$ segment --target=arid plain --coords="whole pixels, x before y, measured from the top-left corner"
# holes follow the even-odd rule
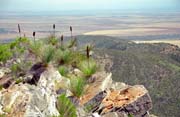
[[[3,14],[0,18],[0,40],[13,39],[17,37],[18,33],[17,24],[20,24],[23,32],[27,37],[32,37],[32,32],[35,31],[37,32],[37,37],[42,38],[47,36],[51,33],[52,29],[52,24],[56,24],[56,31],[57,31],[56,35],[58,36],[62,35],[68,36],[70,35],[69,30],[69,26],[72,26],[74,35],[99,35],[116,36],[122,39],[127,39],[132,40],[139,43],[151,43],[162,42],[175,44],[180,46],[180,12],[156,13],[142,13],[136,12],[134,13],[121,13],[107,14],[99,14],[97,15],[93,14],[63,15],[60,14],[56,15],[38,15],[40,14],[32,15],[18,15],[10,13],[11,14]]]

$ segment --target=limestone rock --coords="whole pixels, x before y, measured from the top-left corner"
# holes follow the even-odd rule
[[[6,74],[10,73],[12,71],[8,68],[1,68],[0,71],[0,78],[1,78]]]
[[[16,84],[7,89],[2,89],[4,90],[0,92],[0,101],[1,107],[2,107],[0,112],[3,112],[0,114],[6,113],[7,117],[44,117],[56,115],[57,117],[59,114],[59,113],[56,108],[56,97],[57,97],[55,88],[56,83],[54,82],[62,80],[61,79],[61,77],[58,71],[56,71],[53,69],[49,69],[42,73],[38,83],[37,86],[28,84],[24,84],[20,83],[21,84]]]
[[[144,116],[152,107],[152,102],[147,90],[141,85],[137,85],[135,86],[130,86],[126,89],[120,91],[116,90],[112,90],[108,91],[107,95],[103,100],[100,106],[99,110],[101,110],[101,114],[104,114],[110,112],[125,112],[134,116],[139,117]]]
[[[95,77],[95,82],[91,83],[87,88],[86,90],[86,94],[81,98],[81,103],[82,105],[86,103],[99,93],[106,90],[107,89],[109,89],[111,87],[112,83],[113,82],[111,77],[112,75],[112,73],[98,72],[100,73],[97,73],[91,77]]]

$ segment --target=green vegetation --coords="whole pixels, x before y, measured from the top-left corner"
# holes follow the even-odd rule
[[[128,114],[128,117],[135,117],[131,114]]]
[[[12,57],[12,52],[10,50],[10,46],[7,44],[3,44],[1,45],[0,46],[0,62],[5,62]]]
[[[71,80],[71,84],[70,89],[73,94],[77,97],[79,98],[79,97],[83,95],[84,92],[85,80],[86,79],[78,77],[74,77],[69,80]]]
[[[44,49],[41,55],[41,60],[43,64],[47,65],[53,60],[55,52],[55,48],[53,46],[49,45],[48,46],[43,48]]]
[[[6,114],[1,114],[0,117],[6,117]]]
[[[65,94],[61,94],[58,98],[57,106],[58,112],[59,110],[60,116],[58,117],[77,117],[76,112],[76,108],[71,101],[67,98]]]
[[[153,107],[151,113],[161,117],[179,117],[180,115],[179,111],[180,109],[179,103],[180,101],[180,86],[180,75],[179,71],[180,63],[180,49],[172,45],[168,44],[160,44],[162,43],[156,44],[136,44],[130,41],[126,40],[122,40],[118,38],[102,36],[78,36],[78,40],[82,45],[95,42],[96,50],[96,54],[105,59],[108,59],[107,54],[112,61],[113,61],[113,65],[110,69],[108,65],[107,68],[112,72],[112,76],[113,80],[117,81],[124,82],[131,85],[141,84],[145,86],[148,90],[152,99],[153,103]],[[164,51],[168,49],[170,51]]]
[[[57,45],[58,43],[58,39],[54,36],[53,35],[49,37],[48,40],[48,44]]]
[[[29,46],[29,52],[33,54],[37,57],[41,57],[40,56],[42,52],[43,42],[41,41],[36,41],[36,43],[32,43],[32,41]]]
[[[59,73],[63,76],[67,76],[68,72],[68,71],[67,67],[63,66],[60,66],[58,69]]]
[[[84,60],[86,61],[81,61],[79,65],[79,69],[83,72],[86,77],[88,77],[95,73],[97,69],[97,66],[95,61],[93,60]]]
[[[61,48],[57,50],[56,49],[55,57],[55,61],[60,65],[68,63],[72,58],[71,59],[72,55],[71,57],[71,51],[67,49],[62,50]]]

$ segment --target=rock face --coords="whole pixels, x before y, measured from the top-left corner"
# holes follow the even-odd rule
[[[40,77],[35,85],[33,85],[26,83],[14,84],[10,85],[7,89],[2,89],[0,92],[0,114],[6,114],[7,117],[43,117],[56,116],[60,115],[56,107],[57,98],[58,94],[61,94],[62,92],[66,92],[66,96],[73,102],[79,102],[75,105],[77,108],[77,116],[80,117],[84,116],[89,117],[94,117],[92,116],[101,117],[127,117],[132,115],[134,117],[149,117],[148,111],[152,108],[152,102],[147,90],[141,85],[130,86],[120,82],[113,82],[111,76],[113,75],[110,73],[102,72],[98,72],[92,76],[92,80],[86,87],[86,93],[80,98],[73,101],[74,99],[70,91],[61,89],[59,91],[59,84],[63,85],[65,87],[69,87],[70,83],[69,79],[62,77],[55,69],[50,67],[41,73]]]
[[[56,71],[52,69],[48,69],[48,70],[41,74],[41,76],[37,86],[28,84],[16,84],[10,87],[6,90],[2,90],[0,94],[1,112],[1,114],[6,113],[7,115],[5,116],[10,117],[46,117],[55,115],[57,116],[60,114],[59,113],[56,108],[56,96],[55,85],[56,81],[61,81],[61,76],[58,71]]]
[[[143,117],[148,116],[148,112],[152,107],[152,102],[148,92],[145,88],[145,87],[141,85],[129,86],[123,83],[118,82],[114,82],[114,84],[111,79],[111,75],[110,73],[107,77],[102,80],[97,80],[87,89],[92,93],[87,93],[87,95],[86,96],[85,94],[80,103],[86,107],[90,107],[91,112],[96,112],[105,117],[115,116],[120,117],[126,117],[129,115],[131,115],[137,117]],[[96,91],[95,89],[96,87]]]

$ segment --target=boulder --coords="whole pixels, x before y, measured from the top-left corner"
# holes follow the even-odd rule
[[[89,84],[89,85],[86,90],[86,94],[82,96],[81,101],[80,100],[81,105],[85,104],[86,103],[90,100],[92,99],[98,94],[103,91],[105,91],[105,90],[110,88],[112,84],[112,82],[113,82],[111,77],[112,75],[112,73],[100,72],[97,73],[92,76],[93,78],[94,76],[95,80],[93,83]]]
[[[58,110],[56,108],[56,98],[57,96],[55,87],[56,83],[61,81],[61,76],[58,71],[55,70],[50,68],[41,74],[39,81],[37,84],[37,86],[28,84],[21,84],[23,83],[13,85],[7,89],[3,89],[0,93],[0,103],[2,108],[0,109],[1,114],[5,113],[7,117],[44,117],[56,115],[57,117],[59,114]]]
[[[148,111],[152,108],[152,102],[148,92],[144,87],[145,86],[140,85],[136,85],[134,86],[129,86],[129,87],[125,89],[120,91],[116,90],[111,90],[107,91],[107,95],[103,100],[100,106],[99,107],[99,114],[100,112],[102,116],[103,115],[110,112],[124,112],[128,114],[128,115],[132,115],[137,117],[141,117],[146,115]]]

